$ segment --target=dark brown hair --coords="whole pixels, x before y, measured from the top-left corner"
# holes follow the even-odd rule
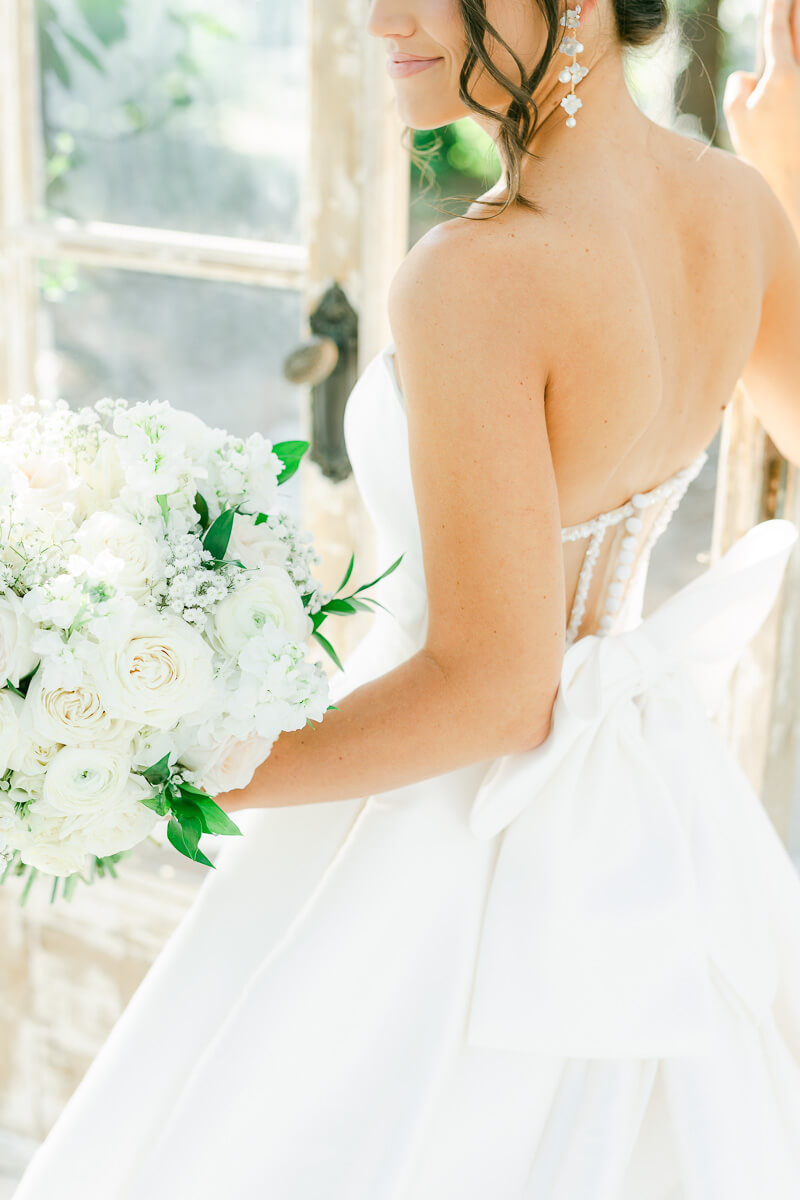
[[[467,54],[459,75],[459,97],[470,110],[498,122],[496,142],[508,184],[504,199],[472,201],[498,210],[495,217],[511,206],[523,207],[541,214],[541,206],[521,193],[521,165],[524,156],[539,157],[527,148],[537,124],[539,111],[533,95],[557,52],[565,30],[559,21],[568,6],[561,0],[536,0],[547,25],[547,39],[541,56],[530,74],[526,75],[524,64],[486,17],[485,0],[458,0],[468,44]],[[668,15],[666,0],[613,0],[618,37],[621,45],[639,47],[654,41],[663,31]],[[499,115],[476,101],[466,89],[476,63],[482,64],[484,71],[509,93],[509,103],[504,112]],[[494,65],[486,46],[487,39],[492,39],[507,50],[517,65],[521,83],[507,76]],[[424,176],[429,160],[439,148],[438,142],[423,150],[413,145],[413,128],[406,126],[403,131],[403,144]],[[469,202],[470,197],[455,197]]]

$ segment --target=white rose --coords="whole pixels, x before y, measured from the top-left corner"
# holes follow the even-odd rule
[[[14,834],[18,831],[20,823],[15,810],[14,801],[7,793],[0,793],[0,839],[6,841],[9,845],[13,845]]]
[[[233,524],[225,558],[239,560],[246,568],[255,570],[263,566],[272,565],[285,566],[288,560],[288,550],[286,544],[263,522],[257,526],[254,518],[237,513],[234,517]]]
[[[8,794],[14,800],[20,800],[24,801],[34,799],[38,800],[42,798],[45,776],[43,771],[38,773],[27,773],[20,771],[13,771],[11,777],[11,788]]]
[[[33,670],[38,661],[38,657],[32,649],[31,643],[34,632],[34,624],[24,612],[21,599],[8,589],[1,589],[0,594],[0,685],[4,685],[7,678],[15,686],[19,686],[19,681]]]
[[[108,713],[158,728],[170,728],[183,716],[205,705],[213,688],[212,651],[201,635],[176,615],[141,609],[135,615],[128,636],[119,645],[105,649],[95,669],[104,705]]]
[[[87,839],[92,853],[99,856],[111,855],[134,847],[150,834],[159,819],[158,815],[143,803],[142,799],[151,797],[154,791],[141,775],[130,774],[123,791],[113,808],[99,813],[85,825]]]
[[[26,864],[37,869],[40,873],[58,876],[67,876],[82,870],[87,852],[80,837],[76,836],[72,838],[48,844],[31,845],[20,850],[20,858]]]
[[[131,754],[115,749],[92,747],[83,748],[65,747],[56,754],[49,765],[45,776],[43,798],[50,807],[65,815],[90,814],[110,809],[116,804],[126,785],[131,766]]]
[[[221,650],[235,659],[249,639],[259,634],[266,628],[271,627],[285,634],[287,638],[298,643],[304,643],[312,632],[313,625],[304,608],[298,591],[287,571],[282,566],[264,566],[236,591],[221,601],[214,611],[212,628],[214,637]]]
[[[124,475],[119,455],[117,439],[108,436],[101,444],[93,461],[78,468],[81,484],[78,493],[78,510],[81,516],[87,516],[91,513],[109,508],[124,484]]]
[[[23,862],[45,873],[57,875],[67,875],[82,868],[88,848],[85,836],[77,818],[58,812],[43,801],[35,801],[29,805],[22,818],[16,818],[16,825],[4,835],[9,845],[18,850]]]
[[[65,504],[74,505],[80,482],[63,459],[45,454],[30,453],[25,455],[17,464],[25,478],[27,485],[19,498],[24,508],[31,506],[47,510],[54,513],[61,511]]]
[[[130,518],[107,512],[96,512],[80,528],[76,539],[82,553],[87,560],[93,561],[105,551],[122,560],[123,566],[113,575],[114,584],[134,599],[141,600],[147,596],[153,583],[160,577],[163,569],[163,556],[159,544],[148,530]]]
[[[66,745],[128,746],[137,728],[136,723],[111,716],[104,709],[97,686],[88,680],[73,686],[46,687],[41,670],[32,679],[24,705],[23,722],[32,740],[59,743]]]
[[[226,741],[208,746],[195,745],[181,752],[180,760],[191,772],[197,785],[213,796],[221,792],[243,788],[249,784],[256,769],[269,753],[274,741],[254,734],[245,740],[230,736]]]
[[[18,771],[27,775],[43,774],[54,757],[63,746],[59,743],[55,743],[47,741],[40,741],[37,735],[28,731],[20,713],[20,734],[18,743],[11,756],[10,765],[14,771]]]
[[[0,691],[0,777],[12,764],[12,760],[19,744],[20,738],[20,720],[25,701],[6,689]]]

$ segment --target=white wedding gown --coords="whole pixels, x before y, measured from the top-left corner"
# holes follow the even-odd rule
[[[572,620],[551,733],[540,747],[371,797],[236,814],[246,836],[225,841],[192,906],[150,970],[26,1173],[15,1200],[797,1200],[800,1195],[800,881],[757,796],[710,719],[730,671],[776,599],[797,531],[788,520],[767,520],[745,534],[717,563],[642,620],[642,597],[650,548],[705,459],[704,454],[661,486],[563,536],[589,548],[575,610],[608,614],[599,633],[577,636]],[[347,444],[359,485],[380,536],[380,565],[405,552],[402,567],[381,584],[382,611],[335,681],[334,699],[414,654],[425,638],[426,594],[403,407],[390,344],[371,361],[351,394],[346,415]]]

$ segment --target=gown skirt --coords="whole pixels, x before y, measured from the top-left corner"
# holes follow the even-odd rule
[[[618,633],[580,637],[566,650],[550,735],[541,746],[383,793],[335,802],[236,813],[244,837],[225,840],[191,907],[163,948],[26,1171],[14,1200],[797,1200],[800,1195],[800,879],[758,796],[712,720],[729,676],[776,600],[797,529],[774,518],[752,528],[704,573]],[[397,451],[395,415],[373,385],[369,421],[362,403],[349,412],[348,449],[381,538],[381,563],[405,549],[409,556],[380,596],[393,613],[380,612],[332,685],[332,700],[390,669],[419,649],[425,620],[424,585],[407,465]]]

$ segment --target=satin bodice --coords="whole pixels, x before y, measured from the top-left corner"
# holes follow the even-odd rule
[[[394,365],[394,342],[390,342],[369,362],[350,394],[344,419],[348,451],[364,501],[379,535],[381,562],[390,562],[401,553],[405,555],[402,569],[382,582],[389,606],[414,639],[424,636],[426,597],[421,542],[409,460],[405,405]],[[582,560],[566,624],[566,647],[588,631],[601,636],[635,627],[641,619],[644,591],[651,552],[708,456],[704,450],[689,464],[652,489],[633,495],[627,502],[580,523],[562,527],[562,543],[583,542]]]

